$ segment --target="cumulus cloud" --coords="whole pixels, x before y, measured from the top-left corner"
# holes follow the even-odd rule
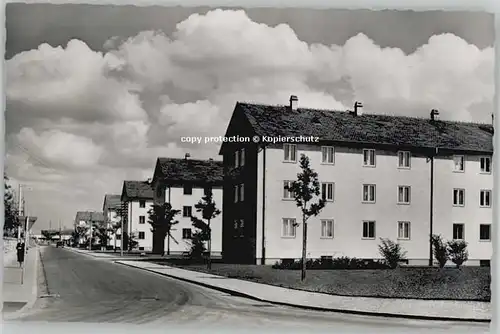
[[[494,56],[492,47],[482,50],[451,34],[436,35],[410,55],[397,48],[382,48],[364,34],[353,35],[344,45],[309,44],[300,40],[290,26],[282,24],[273,27],[254,22],[242,11],[215,10],[203,15],[195,14],[178,24],[174,33],[169,35],[160,31],[144,31],[135,36],[115,37],[104,44],[105,52],[93,51],[84,41],[72,40],[63,46],[41,45],[36,49],[20,53],[7,62],[7,119],[15,120],[6,126],[10,140],[21,145],[53,169],[41,171],[39,163],[23,162],[21,156],[27,152],[12,149],[8,158],[9,169],[17,178],[49,183],[62,191],[78,188],[72,194],[86,207],[93,205],[98,209],[105,192],[120,192],[123,179],[144,178],[151,173],[157,156],[182,157],[188,150],[192,157],[216,157],[220,145],[189,145],[180,141],[181,136],[223,136],[236,101],[248,101],[274,104],[286,104],[290,95],[298,95],[300,105],[314,108],[341,109],[350,108],[356,99],[362,101],[366,112],[424,116],[433,108],[438,108],[445,119],[489,121],[492,109]],[[44,202],[42,210],[55,203]],[[74,202],[71,211],[78,206]]]

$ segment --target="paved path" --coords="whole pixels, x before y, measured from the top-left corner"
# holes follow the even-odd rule
[[[39,258],[39,249],[36,247],[30,247],[25,257],[24,267],[20,267],[17,261],[17,254],[14,252],[6,255],[4,259],[2,295],[3,306],[2,311],[3,317],[8,319],[16,317],[20,310],[23,312],[32,307],[36,300],[37,294],[39,266],[38,268]]]
[[[191,330],[214,329],[216,333],[228,329],[250,329],[268,332],[309,332],[337,330],[341,332],[362,330],[390,332],[421,332],[428,329],[438,333],[447,332],[453,333],[466,332],[482,333],[488,331],[488,324],[424,321],[371,317],[312,311],[280,306],[238,297],[150,272],[117,264],[105,258],[99,258],[85,255],[66,249],[45,246],[42,251],[42,257],[47,279],[47,289],[40,288],[41,294],[49,294],[55,297],[39,299],[31,313],[22,318],[22,322],[9,322],[5,328],[5,333],[31,331],[37,324],[37,331],[48,329],[53,332],[65,327],[60,322],[71,322],[72,328],[78,328],[77,323],[86,324],[87,332],[89,323],[100,323],[98,328],[102,331],[114,324],[130,324],[129,330],[140,324],[147,332],[155,326],[161,326],[163,330],[188,326]]]

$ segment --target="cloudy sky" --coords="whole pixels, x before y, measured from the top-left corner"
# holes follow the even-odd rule
[[[290,94],[298,95],[301,106],[335,109],[350,108],[355,100],[363,101],[365,112],[428,117],[429,109],[438,108],[445,119],[485,122],[491,122],[493,87],[493,17],[488,14],[476,13],[335,11],[292,9],[223,10],[204,8],[67,5],[41,5],[7,4],[7,110],[6,117],[7,147],[7,173],[14,181],[29,185],[32,189],[25,194],[29,211],[38,216],[37,229],[54,227],[58,220],[70,227],[77,210],[101,210],[104,193],[120,193],[123,179],[149,179],[157,156],[181,157],[188,151],[193,158],[217,158],[219,145],[188,145],[180,142],[180,136],[223,136],[236,101],[250,101],[285,105]]]

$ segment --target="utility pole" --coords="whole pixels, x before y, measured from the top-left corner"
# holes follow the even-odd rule
[[[92,216],[90,213],[90,221],[89,219],[90,226],[89,231],[90,229],[89,244],[89,251],[93,250],[91,249],[92,243]]]
[[[18,187],[18,216],[21,217],[23,216],[22,208],[23,208],[22,189],[22,184],[19,184]],[[17,237],[19,241],[21,238],[21,223],[19,220],[18,225]]]

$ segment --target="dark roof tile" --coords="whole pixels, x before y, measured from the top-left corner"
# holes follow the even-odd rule
[[[336,111],[301,108],[292,110],[286,106],[277,106],[237,102],[234,112],[243,112],[258,136],[318,136],[322,141],[376,144],[424,148],[431,148],[435,147],[452,150],[490,153],[494,151],[492,139],[493,131],[492,125],[488,124],[447,121],[441,120],[433,121],[423,118],[369,114],[357,116],[345,111]]]
[[[181,159],[175,158],[158,158],[157,167],[161,169],[155,172],[164,180],[179,182],[214,183],[220,183],[223,179],[223,162],[214,160]]]
[[[122,196],[125,195],[129,199],[153,199],[153,190],[151,184],[146,181],[124,181],[123,192]]]

